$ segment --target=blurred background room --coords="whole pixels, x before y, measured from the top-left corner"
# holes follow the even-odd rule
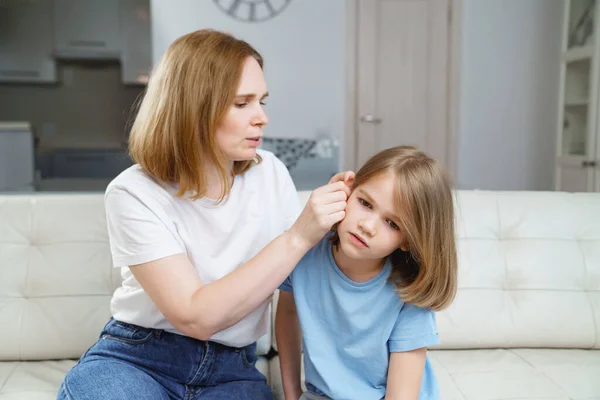
[[[112,178],[131,165],[127,149],[128,127],[134,117],[135,103],[141,97],[153,66],[173,40],[185,33],[205,27],[227,31],[252,43],[265,57],[265,74],[270,94],[266,110],[270,118],[261,147],[273,151],[287,166],[299,190],[309,190],[323,184],[338,170],[356,168],[370,155],[384,147],[401,144],[417,144],[447,166],[460,189],[599,191],[600,183],[598,129],[597,125],[599,56],[596,1],[590,0],[113,0],[0,0],[0,191],[103,191]]]
[[[263,55],[269,95],[265,108],[269,121],[261,147],[275,153],[289,169],[302,204],[338,171],[358,168],[367,158],[383,148],[399,145],[418,145],[448,169],[455,183],[458,278],[458,293],[453,305],[435,316],[441,344],[429,353],[445,400],[600,400],[600,194],[562,192],[600,192],[600,8],[595,0],[0,0],[0,400],[52,400],[76,360],[95,342],[110,313],[110,298],[126,277],[125,291],[133,288],[128,270],[113,268],[103,194],[109,182],[133,163],[128,154],[129,127],[153,69],[170,44],[182,35],[205,27],[224,31],[246,40]],[[275,336],[270,328],[257,344],[258,365],[279,400],[284,398]],[[145,346],[152,335],[129,327],[125,346]],[[192,384],[185,396],[205,396]],[[268,319],[274,325],[276,295]],[[336,351],[360,352],[342,345]],[[240,353],[247,368],[246,349]]]

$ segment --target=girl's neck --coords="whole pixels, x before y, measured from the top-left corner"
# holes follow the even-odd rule
[[[374,278],[384,267],[386,259],[362,260],[353,259],[343,252],[341,245],[332,246],[332,251],[333,257],[339,269],[352,281],[358,283],[364,283]]]

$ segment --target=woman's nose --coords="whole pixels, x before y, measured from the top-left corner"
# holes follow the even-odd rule
[[[267,125],[269,121],[268,116],[267,116],[263,106],[259,105],[255,115],[252,121],[253,126],[254,125],[258,125],[262,126]]]

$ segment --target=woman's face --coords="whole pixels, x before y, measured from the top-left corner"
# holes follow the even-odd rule
[[[269,122],[264,110],[264,101],[268,94],[263,72],[257,61],[252,57],[248,57],[244,65],[239,86],[234,101],[217,130],[216,139],[218,145],[229,161],[241,161],[250,160],[256,157],[256,151],[263,136],[263,127]]]

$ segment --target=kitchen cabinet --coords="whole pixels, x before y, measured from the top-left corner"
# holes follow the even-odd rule
[[[0,0],[0,82],[37,83],[57,83],[57,59],[108,59],[121,61],[121,81],[127,85],[146,85],[152,64],[150,0],[14,0],[4,1]]]
[[[52,1],[7,1],[0,4],[0,82],[55,83],[57,78],[56,65],[53,55],[52,29]]]
[[[56,56],[62,58],[92,59],[96,58],[105,59],[119,59],[121,49],[121,42],[119,18],[119,0],[53,0],[54,28],[54,40]]]

